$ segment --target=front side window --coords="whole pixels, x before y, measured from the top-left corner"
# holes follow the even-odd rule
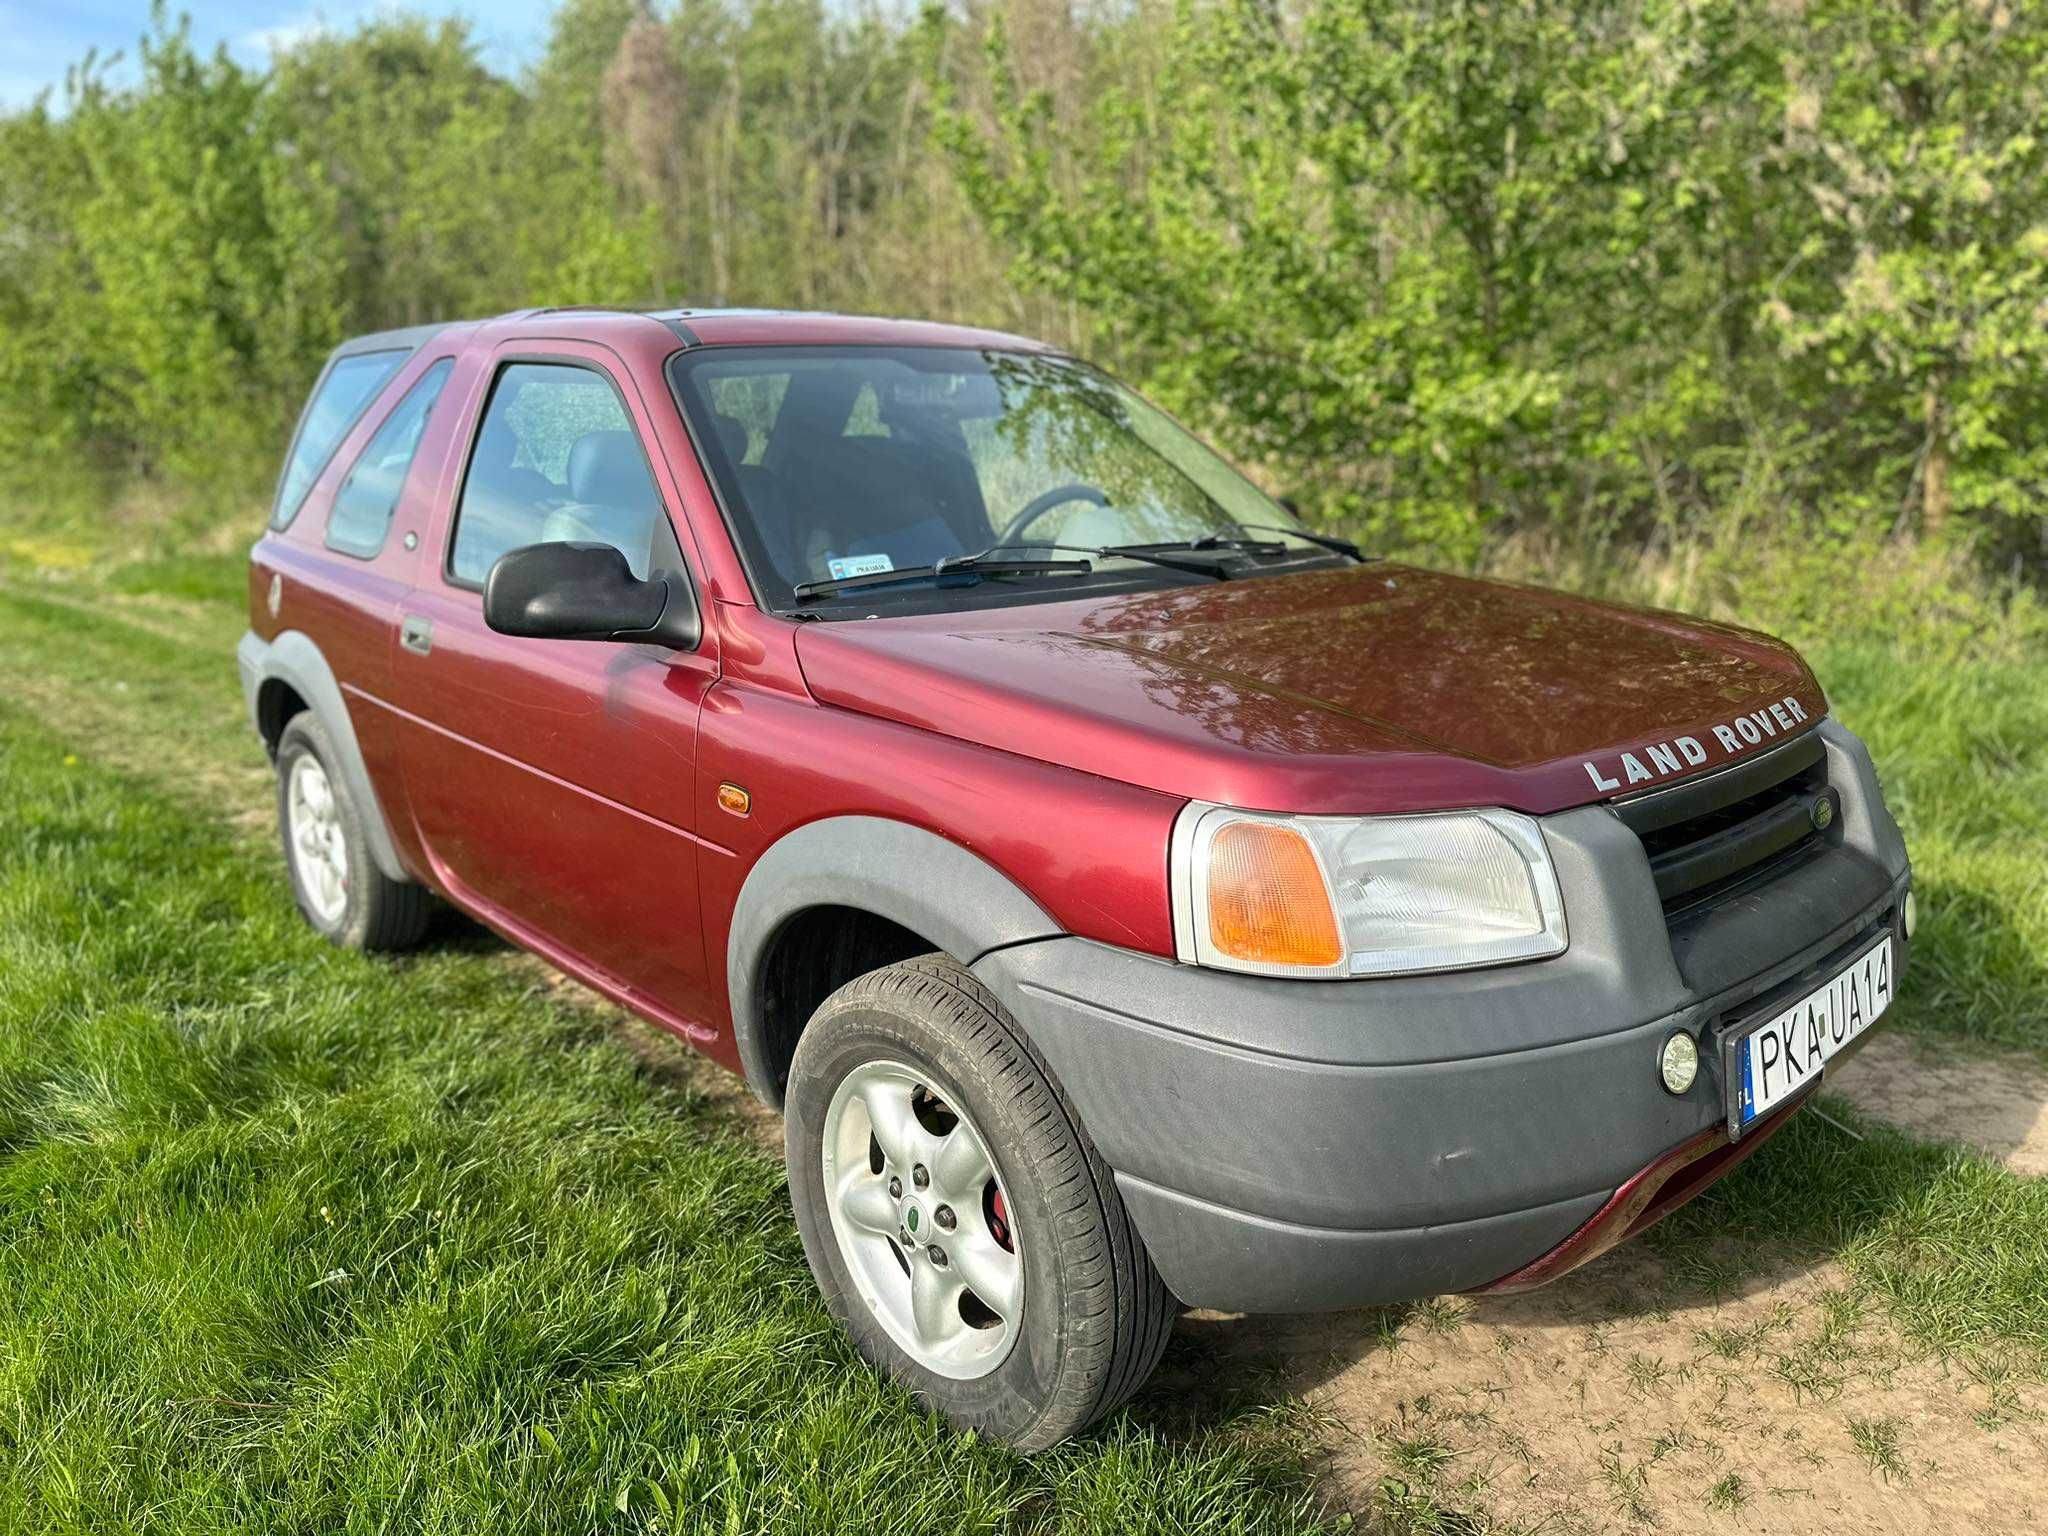
[[[452,369],[452,358],[436,362],[408,391],[365,446],[336,495],[326,534],[326,547],[363,558],[374,558],[383,548],[402,491],[434,403]]]
[[[616,389],[600,372],[573,364],[521,363],[507,365],[499,376],[481,425],[463,486],[448,569],[455,581],[480,586],[494,563],[512,549],[547,542],[602,542],[621,550],[636,576],[645,579],[658,558],[674,548],[674,539],[636,433]]]
[[[676,355],[670,377],[722,492],[757,588],[770,607],[802,606],[793,590],[802,583],[904,569],[997,546],[1017,546],[1024,554],[1058,554],[1051,547],[1161,544],[1299,525],[1293,517],[1156,408],[1098,371],[1067,358],[992,350],[845,347],[711,348]],[[1127,582],[1175,579],[1120,557],[1097,557],[1097,574]]]
[[[345,436],[388,379],[411,354],[406,348],[355,354],[337,359],[322,377],[306,409],[288,457],[272,519],[274,527],[282,529],[292,521],[310,489]]]

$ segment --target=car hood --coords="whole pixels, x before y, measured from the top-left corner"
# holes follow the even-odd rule
[[[1383,812],[1497,804],[1542,814],[1704,772],[1809,729],[1826,707],[1814,677],[1790,647],[1759,634],[1701,620],[1388,563],[1335,571],[1270,576],[1138,594],[915,617],[805,624],[796,639],[804,679],[818,700],[1009,752],[1191,798],[1293,812]]]

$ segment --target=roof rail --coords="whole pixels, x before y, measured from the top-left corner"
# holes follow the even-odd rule
[[[600,304],[566,304],[534,307],[510,311],[493,318],[499,321],[530,320],[557,314],[595,314],[647,319],[664,325],[678,336],[685,346],[697,345],[699,340],[687,327],[679,324],[674,317],[679,311],[661,311]]]
[[[334,348],[332,356],[344,356],[368,352],[392,350],[415,350],[454,322],[436,322],[363,334],[347,338]]]

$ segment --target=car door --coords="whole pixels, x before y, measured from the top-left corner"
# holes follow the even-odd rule
[[[521,545],[562,540],[611,542],[639,574],[690,575],[670,512],[681,502],[630,374],[607,349],[590,343],[502,345],[492,357],[460,471],[437,530],[441,553],[404,602],[392,671],[403,767],[416,833],[438,881],[461,905],[605,991],[691,1035],[708,1038],[709,997],[699,918],[693,795],[698,712],[717,671],[713,639],[691,654],[648,645],[506,637],[485,626],[481,583],[498,556]]]

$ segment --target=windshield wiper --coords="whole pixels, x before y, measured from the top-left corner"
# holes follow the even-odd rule
[[[1212,548],[1280,553],[1284,545],[1238,541],[1213,544],[1202,541],[1183,541],[1160,544],[1103,546],[1085,546],[1054,542],[1020,541],[1014,544],[993,546],[974,556],[959,557],[943,563],[952,569],[959,559],[977,560],[992,553],[1013,549],[1040,549],[1070,552],[1098,557],[1125,558],[1162,567],[1211,577],[1220,580],[1230,579],[1233,573],[1218,561],[1180,559],[1166,551],[1188,550],[1193,551]]]
[[[987,551],[976,554],[947,557],[931,564],[837,578],[810,580],[794,585],[793,596],[803,599],[961,574],[984,575],[1088,574],[1093,568],[1088,560],[1066,560],[986,559]]]
[[[1219,533],[1208,533],[1187,539],[1116,546],[1109,552],[1137,557],[1167,551],[1201,552],[1215,550],[1269,557],[1284,554],[1287,547],[1279,541],[1242,539]]]
[[[1244,531],[1278,533],[1297,538],[1347,556],[1358,563],[1368,563],[1380,557],[1366,555],[1354,542],[1335,536],[1276,525],[1256,525],[1238,524]]]
[[[1175,551],[1195,553],[1213,550],[1267,556],[1284,555],[1287,546],[1279,541],[1239,539],[1211,533],[1193,539],[1147,544],[1088,546],[1051,542],[1027,541],[989,547],[973,553],[943,557],[930,564],[840,578],[809,580],[792,587],[794,597],[805,599],[959,574],[993,575],[1086,574],[1094,570],[1089,560],[1039,560],[1008,558],[1011,550],[1059,551],[1102,558],[1123,558],[1220,580],[1230,579],[1234,573],[1220,561],[1176,558]]]

